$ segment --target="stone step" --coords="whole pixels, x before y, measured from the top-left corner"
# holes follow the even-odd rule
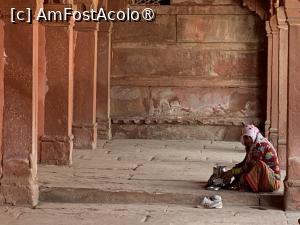
[[[204,189],[200,189],[195,192],[186,193],[166,192],[152,192],[140,190],[106,190],[99,188],[50,187],[44,186],[40,186],[40,201],[43,202],[76,203],[91,203],[114,204],[166,204],[187,205],[196,206],[204,196],[211,196],[216,194],[221,195],[225,206],[266,206],[281,209],[283,205],[283,193],[279,192],[275,193],[262,193],[258,194],[252,193],[223,190],[219,191],[209,191]]]

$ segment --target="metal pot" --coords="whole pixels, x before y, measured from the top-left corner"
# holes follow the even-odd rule
[[[213,174],[218,177],[220,177],[225,171],[226,173],[226,166],[219,166],[217,165],[213,167]]]

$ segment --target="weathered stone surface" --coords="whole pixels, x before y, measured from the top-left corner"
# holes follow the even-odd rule
[[[46,58],[47,62],[46,73],[46,84],[45,107],[45,118],[44,135],[41,139],[41,158],[44,163],[49,162],[54,162],[59,164],[61,158],[61,164],[71,164],[67,160],[72,158],[72,149],[73,145],[72,141],[73,103],[74,64],[73,57],[74,50],[73,39],[73,26],[69,24],[61,24],[57,27],[55,24],[47,23],[45,29],[46,37],[46,41],[45,45],[46,49]],[[57,136],[66,140],[64,143],[56,142],[55,140]],[[50,136],[51,141],[42,142]],[[59,154],[59,149],[61,146],[61,151]],[[68,155],[62,156],[62,154],[70,154]],[[46,157],[50,157],[48,162]],[[56,159],[53,157],[60,157]],[[51,156],[52,153],[55,154]]]
[[[74,102],[77,104],[74,104],[74,122],[77,123],[95,122],[94,108],[95,108],[96,97],[95,82],[96,84],[95,69],[95,59],[96,37],[94,31],[76,31],[75,59],[74,80]]]
[[[41,25],[41,26],[38,27],[38,56],[39,54],[38,61],[38,112],[38,142],[39,142],[44,134],[45,110],[45,97],[47,89],[46,86],[46,60],[45,49],[46,51],[45,44],[46,40],[45,33],[45,27]],[[41,145],[39,143],[38,146],[38,162],[40,162]]]
[[[3,115],[4,97],[4,64],[5,60],[4,55],[4,20],[3,22],[0,18],[0,159],[2,162],[2,156],[3,154],[2,149],[2,145],[3,119]],[[2,165],[0,165],[0,176],[2,176]],[[1,199],[0,201],[1,203]]]
[[[300,69],[299,58],[300,30],[300,1],[290,1],[287,5],[287,9],[286,9],[289,27],[289,54],[288,69],[289,67],[288,82],[289,85],[288,90],[288,97],[287,138],[287,163],[288,167],[287,172],[287,177],[285,185],[286,208],[288,210],[295,210],[299,211],[300,207],[300,176],[299,172],[300,166],[300,129],[299,125],[300,113],[300,101],[299,103],[300,95],[300,78],[299,73]]]
[[[12,24],[4,12],[4,17],[0,24],[1,35],[0,36],[0,50],[1,58],[0,62],[1,96],[0,104],[1,104],[1,142],[1,167],[3,167],[1,171],[0,199],[1,203],[24,205],[36,205],[38,200],[38,186],[36,177],[37,169],[37,97],[37,88],[38,66],[38,55],[35,54],[37,49],[37,24],[31,25]],[[0,4],[0,11],[5,12],[2,7],[13,5]],[[19,7],[26,5],[32,6],[29,2],[22,2]],[[2,114],[3,116],[3,125],[2,122]]]
[[[164,224],[182,225],[183,224],[191,224],[206,225],[204,224],[229,225],[235,224],[244,225],[252,224],[263,225],[287,225],[287,219],[285,215],[288,215],[289,224],[296,225],[299,215],[288,213],[275,209],[260,207],[255,207],[241,206],[237,207],[227,206],[222,209],[215,210],[191,207],[189,206],[180,206],[164,204],[159,205],[141,204],[86,204],[47,203],[39,205],[36,209],[6,207],[0,208],[0,219],[3,225],[31,225],[38,221],[42,221],[44,225],[62,224],[67,225],[98,224],[100,220],[102,225],[134,225],[147,224],[151,225]]]
[[[267,65],[267,84],[266,99],[267,97],[266,104],[266,112],[265,131],[265,137],[268,138],[270,137],[270,133],[271,117],[271,97],[272,91],[270,87],[271,87],[272,83],[272,40],[271,30],[269,21],[266,21],[266,28],[268,43]]]
[[[111,59],[112,55],[111,48],[111,35],[112,23],[108,24],[106,23],[99,23],[98,41],[97,62],[97,95],[96,110],[96,114],[98,126],[98,137],[102,139],[111,139],[110,118],[110,105],[111,71]]]
[[[179,15],[177,18],[177,41],[180,42],[257,42],[261,41],[261,34],[264,33],[264,29],[263,25],[260,20],[256,15],[212,15]],[[238,30],[240,32],[235,32]]]
[[[240,139],[241,126],[234,127],[234,126],[208,125],[195,125],[173,124],[154,124],[148,125],[144,124],[140,125],[126,124],[112,124],[112,133],[115,138],[125,138],[133,139],[137,138],[148,139],[171,139],[169,140],[183,139],[181,140],[187,139],[198,140],[196,139],[205,140],[216,140],[235,141]]]
[[[68,118],[71,102],[69,102],[70,89],[69,84],[70,75],[69,66],[69,39],[70,35],[67,26],[63,27],[50,26],[46,26],[46,48],[47,66],[46,70],[47,84],[47,91],[45,99],[45,133],[48,135],[62,135],[68,134],[69,130],[69,118]],[[73,82],[73,75],[71,78]]]
[[[144,75],[142,76],[133,76],[113,77],[111,80],[111,85],[114,86],[145,87],[183,87],[187,88],[191,87],[204,88],[260,88],[264,90],[266,86],[263,81],[258,80],[252,77],[239,79],[238,77],[234,78],[228,78],[224,79],[204,77],[192,76],[178,76],[174,79],[170,79],[170,76],[158,76]]]
[[[162,42],[168,42],[172,43],[176,42],[176,15],[158,15],[154,21],[150,23],[145,21],[146,22],[122,22],[114,23],[114,26],[112,36],[112,42],[142,42],[146,43],[151,42],[151,43]]]
[[[264,112],[260,107],[263,96],[257,93],[252,94],[254,89],[250,89],[230,88],[232,89],[214,88],[167,88],[125,87],[116,87],[118,86],[112,88],[112,117],[149,116],[189,116],[202,117],[215,116],[244,117],[259,116]]]
[[[112,76],[143,75],[143,74],[157,76],[166,75],[174,77],[175,76],[223,77],[240,76],[254,76],[263,77],[263,70],[264,62],[263,58],[264,54],[253,51],[225,51],[221,49],[216,50],[208,49],[196,48],[192,46],[183,49],[181,45],[163,45],[153,48],[114,48],[113,51],[112,72]]]
[[[110,118],[106,120],[102,120],[98,119],[97,122],[97,130],[98,138],[101,139],[109,139],[107,140],[111,139],[111,120]]]
[[[284,7],[280,7],[277,11],[277,19],[279,30],[279,64],[278,62],[279,68],[279,97],[278,102],[279,100],[278,109],[279,107],[278,114],[279,112],[278,119],[279,119],[278,124],[278,153],[280,160],[281,164],[281,168],[286,168],[286,158],[287,136],[287,113],[288,79],[288,75],[287,77],[288,71],[288,25],[286,19],[286,15],[284,11]]]
[[[229,167],[241,161],[245,155],[245,151],[239,142],[225,142],[203,141],[196,140],[190,141],[169,140],[165,141],[155,140],[130,140],[115,140],[109,141],[95,151],[84,151],[78,150],[74,152],[74,163],[73,167],[40,166],[39,170],[41,186],[41,201],[84,203],[140,203],[180,204],[196,205],[204,195],[211,195],[216,193],[204,189],[204,185],[212,172],[212,168],[215,164],[224,165]],[[282,191],[266,194],[260,194],[222,190],[218,193],[223,197],[225,206],[236,205],[249,205],[256,206],[260,205],[279,206],[282,199]]]
[[[75,53],[74,84],[74,107],[73,124],[74,148],[95,149],[97,139],[96,110],[97,66],[97,48],[98,26],[92,22],[90,25],[77,23],[75,27]]]
[[[169,141],[123,140],[115,140],[106,144],[103,148],[98,151],[76,151],[75,156],[76,162],[73,168],[63,168],[47,166],[42,166],[40,170],[43,186],[42,200],[47,201],[83,202],[120,203],[165,203],[188,204],[195,205],[203,195],[210,195],[211,193],[199,188],[200,183],[197,181],[206,181],[210,175],[213,164],[217,162],[228,165],[242,159],[245,153],[235,150],[241,145],[238,143],[215,143],[210,144],[218,149],[207,149],[208,142],[194,141],[191,142]],[[246,201],[248,205],[268,205],[281,195],[257,195],[249,193],[243,193],[227,192],[225,191],[220,193],[222,196],[227,209],[232,205],[244,205]]]
[[[246,117],[257,116],[262,112],[260,108],[259,94],[252,89],[231,89],[201,88],[203,89],[191,88],[187,89],[183,88],[151,88],[150,115],[161,116],[165,115],[176,116],[182,116],[191,114],[195,116],[203,117],[210,116]]]
[[[117,87],[112,87],[111,92],[111,116],[117,116],[121,115],[132,116],[145,116],[148,114],[150,106],[149,98],[150,94],[148,88],[141,88],[135,87],[137,88]]]
[[[265,90],[263,83],[265,78],[266,55],[264,51],[264,23],[255,15],[241,6],[242,1],[211,1],[207,2],[199,1],[177,1],[168,6],[154,6],[157,17],[154,23],[148,24],[131,23],[125,24],[117,23],[113,31],[112,46],[113,50],[112,67],[112,81],[111,104],[114,134],[125,137],[145,137],[150,138],[152,134],[157,138],[160,134],[165,138],[173,136],[179,138],[180,133],[185,137],[206,137],[211,136],[204,133],[197,135],[191,130],[187,124],[203,124],[215,126],[225,126],[229,127],[240,126],[242,122],[249,122],[249,117],[257,121],[264,118],[264,104]],[[221,117],[237,118],[230,121],[222,121]],[[230,138],[240,138],[234,133],[228,132]],[[136,6],[131,9],[141,10],[143,6]],[[195,118],[207,118],[200,122],[195,121]],[[188,130],[180,129],[180,124],[186,124],[182,126]],[[226,135],[222,135],[217,137],[223,139]],[[161,132],[154,129],[163,129]],[[162,128],[164,124],[168,129]],[[147,124],[151,125],[147,130]],[[161,124],[157,127],[155,123]],[[213,133],[218,133],[215,129]],[[173,123],[177,125],[172,127]],[[219,132],[223,132],[221,128]]]
[[[113,124],[112,128],[113,136],[125,138],[143,138],[166,138],[175,139],[190,138],[194,139],[198,138],[207,139],[226,140],[239,140],[240,136],[240,130],[236,133],[232,131],[230,126],[237,125],[241,127],[242,123],[253,122],[264,116],[264,111],[260,106],[263,100],[263,96],[259,94],[253,94],[254,89],[230,88],[232,89],[216,88],[171,88],[123,87],[112,87],[112,109],[111,113],[112,119],[118,121]],[[205,127],[197,125],[190,126],[187,124],[197,124],[199,119],[200,124],[213,125],[213,131],[208,131],[210,127]],[[222,126],[227,125],[225,134]],[[152,126],[147,125],[150,118]],[[161,124],[155,126],[155,122]],[[236,128],[232,127],[233,131]],[[124,125],[120,124],[127,123]]]
[[[93,124],[95,125],[85,126],[74,126],[73,124],[74,143],[74,148],[81,149],[95,149],[97,145],[97,124]]]
[[[270,140],[273,145],[277,150],[278,144],[278,132],[279,110],[279,69],[278,71],[279,67],[278,68],[279,62],[279,36],[277,24],[275,15],[274,17],[273,15],[270,20],[270,24],[272,39],[272,51],[271,80],[272,78],[271,87],[271,100],[270,129]]]
[[[72,163],[72,155],[73,143],[73,139],[69,139],[65,138],[67,140],[53,140],[43,137],[41,141],[41,154],[40,159],[42,164],[64,165],[71,165]]]

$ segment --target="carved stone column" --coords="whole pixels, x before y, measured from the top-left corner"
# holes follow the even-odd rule
[[[68,22],[45,22],[46,44],[45,42],[46,51],[45,53],[47,62],[46,71],[46,83],[45,106],[45,115],[44,134],[41,140],[41,163],[49,164],[66,165],[72,164],[73,138],[72,132],[73,112],[73,89],[74,57],[74,43],[73,28],[74,24],[72,20]],[[45,4],[45,10],[63,11],[65,7],[72,8],[72,5],[68,4]]]
[[[278,154],[280,161],[281,168],[284,169],[286,168],[286,147],[287,143],[286,139],[287,133],[287,90],[288,68],[288,27],[285,14],[283,6],[282,7],[277,8],[277,19],[279,31],[279,60],[278,64],[279,68],[279,90],[278,113],[279,111],[278,120],[279,118],[278,125]]]
[[[0,79],[2,79],[0,89],[2,100],[0,103],[3,107],[3,121],[2,150],[2,156],[1,165],[2,169],[0,191],[0,202],[5,203],[21,205],[36,205],[38,201],[37,166],[37,153],[38,119],[38,93],[37,89],[38,83],[38,60],[39,24],[35,21],[31,24],[18,22],[14,25],[10,20],[10,11],[12,7],[18,10],[23,10],[27,8],[31,8],[33,12],[42,6],[39,1],[34,0],[14,1],[14,5],[12,1],[0,0],[0,9],[3,17],[0,23]]]
[[[287,176],[285,182],[285,205],[287,210],[300,210],[300,128],[299,124],[300,118],[300,75],[299,77],[300,67],[299,59],[300,57],[300,1],[296,0],[290,0],[285,3],[286,12],[289,29],[289,50],[288,71],[289,71],[288,78],[288,117],[287,140]]]
[[[278,66],[279,48],[278,50],[279,43],[279,39],[278,28],[276,18],[276,16],[272,16],[270,20],[270,24],[272,36],[272,56],[271,69],[272,73],[271,78],[271,111],[270,116],[271,114],[270,135],[270,140],[276,149],[277,149],[278,143],[278,98],[279,97],[278,92],[279,79],[278,78]]]
[[[74,143],[74,148],[87,149],[95,149],[97,141],[96,105],[97,72],[97,46],[98,28],[98,24],[94,22],[78,22],[75,26],[75,59],[74,82],[74,119],[73,123]]]
[[[98,133],[98,137],[102,139],[111,139],[111,129],[110,106],[110,90],[111,90],[110,86],[111,64],[111,37],[112,23],[102,22],[99,23],[98,46],[98,60],[97,83],[97,111]]]

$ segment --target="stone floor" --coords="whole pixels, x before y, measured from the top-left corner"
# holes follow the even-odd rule
[[[0,225],[29,225],[38,223],[40,225],[90,225],[94,224],[109,225],[161,224],[175,225],[179,224],[262,224],[297,224],[300,213],[284,212],[278,208],[282,203],[282,190],[276,193],[268,194],[259,194],[229,191],[212,192],[204,190],[204,185],[212,172],[212,167],[216,164],[231,166],[243,159],[244,153],[243,147],[238,143],[199,141],[164,141],[142,140],[115,140],[108,142],[100,142],[96,151],[80,150],[74,150],[74,162],[73,167],[39,166],[40,198],[40,203],[36,209],[4,207],[0,208]],[[212,209],[194,208],[203,196],[217,193],[223,197],[224,205],[223,209]]]
[[[190,205],[196,205],[203,196],[215,194],[215,192],[205,190],[204,186],[212,172],[212,167],[216,164],[231,166],[242,160],[245,154],[243,146],[235,142],[183,141],[126,140],[116,140],[109,142],[101,142],[96,151],[75,150],[73,167],[39,166],[39,176],[41,191],[41,201],[48,202],[87,203],[138,203],[143,204],[156,203]],[[226,191],[220,191],[225,205],[242,206],[282,206],[282,191],[270,194],[260,194]]]

